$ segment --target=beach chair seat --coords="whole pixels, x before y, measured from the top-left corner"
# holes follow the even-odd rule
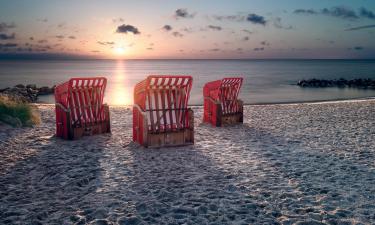
[[[179,146],[193,144],[194,142],[194,115],[192,110],[188,107],[188,103],[192,82],[192,76],[171,76],[151,75],[136,85],[134,89],[133,124],[133,141],[147,147]]]
[[[227,124],[243,123],[243,103],[238,97],[241,86],[242,86],[243,78],[235,77],[233,78],[226,78],[206,83],[203,89],[204,101],[204,116],[203,121],[210,123],[214,126],[221,126]]]
[[[73,78],[66,82],[56,86],[55,91],[56,130],[56,136],[66,139],[76,139],[85,135],[91,135],[105,133],[110,133],[110,122],[109,109],[108,105],[103,104],[103,99],[107,81],[105,77],[95,77],[93,78]]]

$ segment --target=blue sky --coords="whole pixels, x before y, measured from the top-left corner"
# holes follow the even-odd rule
[[[346,1],[306,1],[300,0],[274,1],[270,0],[256,1],[216,1],[212,0],[200,1],[181,1],[156,0],[152,1],[78,0],[59,1],[35,0],[0,0],[0,55],[47,55],[86,56],[102,58],[375,58],[375,1],[366,0]]]

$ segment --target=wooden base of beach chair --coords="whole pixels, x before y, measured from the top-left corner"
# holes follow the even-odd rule
[[[226,115],[223,115],[221,118],[221,123],[219,120],[219,126],[231,125],[239,123],[243,123],[243,112],[240,112],[238,113]]]
[[[194,144],[194,135],[192,130],[185,130],[181,131],[178,131],[166,133],[161,133],[155,134],[157,133],[148,133],[147,136],[147,144],[145,144],[145,147],[156,148],[164,147],[179,146],[191,145]]]
[[[110,125],[110,121],[109,119],[107,120],[90,124],[87,124],[86,123],[84,127],[74,127],[72,126],[68,123],[68,129],[67,136],[63,135],[62,138],[70,140],[75,140],[80,138],[83,136],[88,136],[106,133],[110,133],[111,131]],[[106,118],[109,118],[109,109],[108,105],[104,105],[104,113],[106,114]],[[68,121],[70,120],[70,111],[66,112],[65,111],[67,120]]]
[[[212,103],[213,101],[213,105],[210,105],[207,110],[208,112],[208,117],[204,118],[204,122],[208,122],[212,124],[214,126],[219,127],[227,125],[231,125],[239,123],[243,123],[243,103],[241,100],[237,100],[239,108],[239,112],[233,113],[223,115],[222,106],[221,108],[221,103],[211,100]],[[211,111],[216,109],[216,112]]]
[[[73,140],[81,138],[83,136],[89,136],[106,133],[110,133],[110,128],[109,121],[106,121],[98,123],[91,125],[89,125],[85,127],[81,127],[73,128],[71,130],[71,135],[69,139]]]
[[[190,126],[189,128],[185,128],[181,130],[165,132],[155,133],[153,133],[149,131],[144,131],[145,135],[143,140],[144,140],[143,147],[158,148],[162,147],[183,146],[190,145],[194,144],[194,112],[190,109],[188,110],[189,122]]]

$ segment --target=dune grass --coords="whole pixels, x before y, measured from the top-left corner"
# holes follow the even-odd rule
[[[11,125],[16,127],[25,126],[31,126],[36,125],[40,123],[40,116],[36,108],[32,106],[28,103],[14,96],[0,94],[0,121]]]

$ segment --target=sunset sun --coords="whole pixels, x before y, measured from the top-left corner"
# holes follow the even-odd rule
[[[114,53],[117,55],[124,55],[125,53],[125,48],[121,47],[118,47],[114,48]]]

